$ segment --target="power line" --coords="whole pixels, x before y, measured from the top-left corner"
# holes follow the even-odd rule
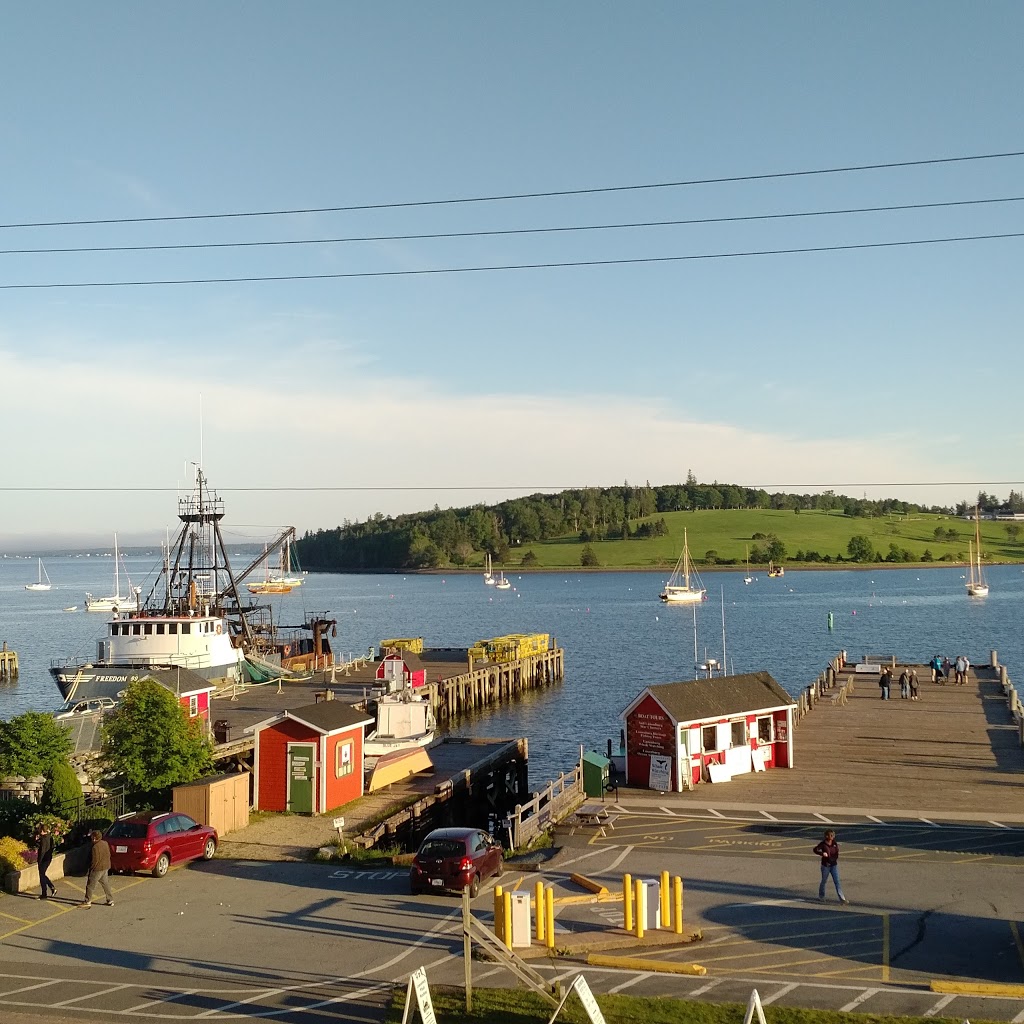
[[[674,263],[751,257],[848,251],[933,245],[977,241],[1002,240],[1024,237],[1024,232],[1002,233],[850,244],[673,256],[625,258],[581,261],[559,261],[536,263],[433,268],[414,270],[361,271],[314,274],[271,275],[254,275],[226,277],[77,282],[56,282],[0,284],[0,290],[37,290],[194,285],[199,284],[257,283],[399,277],[431,276],[508,271]]]
[[[475,484],[441,485],[271,485],[235,487],[216,487],[219,493],[332,493],[403,492],[520,491],[551,492],[603,489],[622,485],[564,484],[515,484],[485,485]],[[947,480],[933,481],[773,482],[742,484],[722,484],[717,486],[759,490],[793,488],[802,488],[810,490],[845,488],[912,487],[979,487],[1024,486],[1024,480]],[[179,493],[181,488],[166,486],[134,486],[0,485],[0,493]],[[651,488],[686,485],[672,483],[651,486]],[[717,487],[706,483],[699,487]],[[629,485],[638,490],[642,485]]]
[[[0,224],[1,229],[104,225],[234,219],[445,206],[642,191],[704,185],[793,178],[867,171],[953,164],[1021,157],[1024,151],[1007,152],[820,168],[794,171],[772,172],[627,185],[491,195],[444,199],[407,201],[339,206],[140,217],[103,218],[24,222]]]
[[[250,241],[156,244],[116,246],[91,246],[0,249],[0,255],[61,254],[194,250],[316,245],[325,244],[452,239],[620,230],[656,227],[701,225],[779,220],[962,207],[1023,202],[1024,196],[880,206],[748,215],[542,227],[443,232]]]

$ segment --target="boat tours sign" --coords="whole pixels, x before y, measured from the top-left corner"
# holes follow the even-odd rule
[[[657,755],[672,757],[675,753],[673,724],[653,698],[649,698],[628,716],[626,724],[628,736],[627,748],[633,755]]]

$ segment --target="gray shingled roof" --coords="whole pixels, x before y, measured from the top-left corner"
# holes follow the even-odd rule
[[[650,685],[648,689],[678,723],[719,719],[757,710],[796,705],[795,701],[766,670],[753,673],[663,684]]]
[[[364,711],[342,701],[330,700],[287,710],[288,717],[299,720],[325,733],[332,733],[339,730],[373,723],[374,719]]]

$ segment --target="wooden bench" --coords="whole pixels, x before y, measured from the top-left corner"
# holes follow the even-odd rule
[[[833,706],[842,705],[846,705],[847,701],[848,687],[848,683],[843,683],[835,692],[832,696],[831,702]]]

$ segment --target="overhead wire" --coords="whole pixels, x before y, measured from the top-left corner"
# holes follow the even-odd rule
[[[609,223],[463,231],[432,232],[291,239],[100,246],[79,246],[0,249],[0,255],[64,254],[196,250],[293,246],[374,242],[455,239],[605,231],[676,226],[690,226],[797,219],[963,207],[1023,202],[1024,196],[979,199],[776,213]]]
[[[491,203],[531,199],[552,198],[678,188],[702,185],[785,179],[880,170],[957,164],[1013,158],[1024,156],[1024,150],[839,166],[789,171],[770,172],[623,185],[423,200],[399,201],[336,206],[135,217],[72,219],[2,223],[0,229],[10,229],[173,222],[285,216]]]
[[[431,276],[544,269],[660,264],[769,256],[864,250],[1024,238],[1024,232],[997,233],[863,243],[856,243],[668,256],[542,262],[393,270],[295,274],[254,275],[101,281],[1,283],[0,291],[137,287],[281,282]]]

